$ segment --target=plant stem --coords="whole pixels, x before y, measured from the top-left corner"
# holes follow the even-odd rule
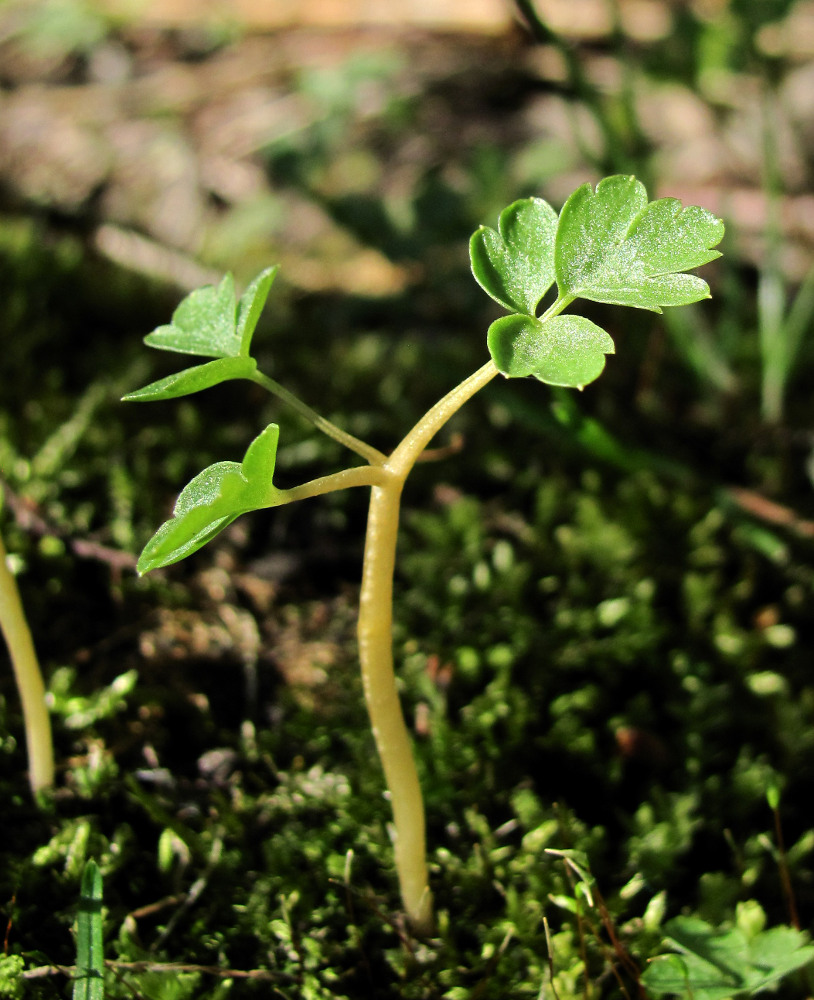
[[[390,476],[372,489],[366,537],[358,628],[359,651],[364,691],[374,737],[390,794],[393,813],[395,860],[404,907],[415,932],[426,936],[432,929],[432,902],[426,860],[424,808],[412,746],[399,699],[394,669],[392,643],[392,600],[400,502],[403,485],[416,460],[434,435],[464,403],[499,372],[491,360],[449,393],[426,413],[404,438],[383,467]]]
[[[15,579],[8,567],[5,547],[0,537],[0,626],[8,648],[22,705],[29,765],[29,781],[34,795],[51,786],[54,779],[54,767],[51,728],[45,700],[45,689],[38,661]]]
[[[403,439],[387,461],[385,467],[404,480],[430,440],[466,401],[496,376],[498,372],[494,362],[490,360],[441,399],[419,420]]]
[[[372,465],[383,465],[387,459],[384,453],[355,437],[322,416],[277,382],[256,369],[250,379],[292,407],[303,417],[324,433],[367,460]]]
[[[392,643],[392,594],[400,500],[403,481],[395,480],[386,487],[373,487],[368,517],[358,627],[359,652],[365,699],[393,810],[395,860],[403,904],[414,930],[420,934],[429,934],[432,928],[432,903],[427,876],[424,807],[410,739],[400,704],[394,670]]]
[[[319,478],[280,492],[284,494],[284,499],[280,499],[275,505],[292,502],[349,488],[363,486],[381,486],[389,482],[393,477],[387,470],[378,465],[367,465],[344,470]]]
[[[539,319],[542,324],[552,318],[560,314],[570,303],[574,301],[577,296],[573,294],[563,295],[558,296],[556,300],[544,313]]]

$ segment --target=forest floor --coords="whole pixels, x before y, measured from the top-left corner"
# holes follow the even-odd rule
[[[597,5],[541,3],[536,42],[519,17],[490,27],[252,25],[119,18],[76,0],[0,8],[0,287],[5,369],[0,396],[1,524],[48,684],[59,774],[53,795],[38,809],[28,792],[21,715],[10,669],[0,676],[0,909],[5,927],[0,996],[65,996],[75,958],[72,929],[84,862],[94,857],[104,873],[108,997],[458,998],[692,995],[697,1000],[750,993],[765,927],[783,932],[761,974],[793,999],[813,992],[798,961],[814,916],[812,609],[814,605],[814,419],[810,403],[814,144],[812,4],[643,4]],[[241,288],[269,263],[281,268],[255,339],[265,370],[348,430],[388,452],[427,407],[487,358],[483,336],[495,314],[468,271],[467,238],[514,199],[535,193],[558,207],[576,186],[611,173],[636,173],[654,196],[674,196],[721,214],[728,226],[723,258],[703,269],[714,299],[660,316],[596,307],[618,345],[603,377],[581,393],[501,380],[471,402],[436,443],[443,454],[417,467],[406,493],[397,573],[394,644],[425,795],[437,934],[417,941],[401,917],[387,829],[390,816],[363,704],[354,636],[366,499],[358,490],[243,517],[189,561],[138,579],[135,559],[185,483],[210,462],[236,459],[271,420],[280,423],[279,485],[297,484],[342,467],[342,450],[250,386],[146,406],[120,404],[121,395],[178,367],[141,343],[190,290],[233,271]],[[675,945],[690,917],[704,941],[742,934],[732,980],[675,979],[673,991],[642,987],[641,971]]]

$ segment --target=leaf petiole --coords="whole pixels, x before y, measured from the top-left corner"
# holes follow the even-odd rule
[[[387,460],[387,456],[377,449],[347,432],[319,414],[283,386],[260,371],[256,370],[248,377],[253,381],[290,406],[319,430],[368,461],[373,466],[382,466]]]
[[[393,473],[379,465],[367,465],[347,469],[313,480],[289,489],[280,491],[281,497],[276,506],[354,487],[378,486],[383,488],[394,479]]]
[[[540,323],[544,323],[548,320],[553,318],[563,312],[574,300],[577,297],[573,295],[558,295],[556,300],[543,314],[539,319]]]

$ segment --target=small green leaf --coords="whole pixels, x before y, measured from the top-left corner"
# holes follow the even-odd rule
[[[102,877],[96,862],[90,859],[85,866],[82,877],[79,908],[77,916],[77,950],[76,971],[73,993],[73,1000],[104,1000],[104,971],[102,905]]]
[[[262,271],[252,282],[245,291],[238,304],[236,332],[240,342],[239,353],[246,358],[250,351],[251,340],[268,296],[272,284],[278,271],[278,266],[273,266]]]
[[[279,427],[272,423],[251,442],[244,456],[241,468],[242,474],[250,484],[250,495],[260,500],[260,506],[267,506],[263,499],[267,489],[271,488],[271,495],[275,495],[281,492],[270,486],[276,460],[276,454],[279,435]]]
[[[814,958],[814,950],[804,934],[789,927],[776,927],[749,937],[738,928],[720,932],[699,918],[678,917],[666,924],[667,942],[680,953],[655,959],[644,972],[642,981],[648,992],[655,997],[674,996],[696,1000],[725,1000],[757,992],[775,984],[786,975],[809,964]]]
[[[144,548],[137,565],[139,574],[177,562],[201,548],[241,514],[258,509],[276,506],[286,502],[286,493],[274,487],[272,482],[279,432],[278,426],[272,423],[251,443],[241,463],[227,461],[214,464],[201,472],[183,489],[177,500],[172,517],[160,527]]]
[[[241,338],[236,329],[237,310],[233,277],[229,272],[218,286],[206,286],[196,290],[185,297],[175,310],[171,324],[162,326],[146,336],[144,341],[148,346],[180,353],[213,357],[237,357],[241,348]]]
[[[228,380],[245,378],[250,379],[257,366],[254,359],[246,357],[229,357],[219,359],[186,369],[157,381],[122,397],[122,401],[151,401],[171,399],[194,393],[211,387]]]
[[[663,306],[684,305],[710,296],[708,285],[701,278],[682,273],[721,256],[714,248],[724,236],[724,222],[698,206],[683,208],[677,199],[667,198],[648,203],[644,186],[635,177],[618,175],[603,179],[594,190],[589,183],[577,189],[566,202],[560,214],[555,247],[555,268],[560,298],[572,299],[579,297],[601,302],[631,306],[661,312]]]
[[[604,368],[606,354],[614,353],[614,344],[608,333],[586,318],[572,315],[561,315],[545,321],[527,315],[511,315],[499,319],[490,326],[487,336],[487,343],[494,363],[501,372],[509,377],[523,377],[531,375],[548,384],[581,389],[599,376]]]
[[[470,239],[470,255],[472,271],[479,284],[493,299],[510,311],[534,316],[539,303],[554,281],[554,242],[558,216],[547,202],[539,198],[527,198],[513,203],[501,212],[497,230],[482,226]]]
[[[750,960],[757,971],[755,978],[761,984],[754,989],[772,985],[789,973],[810,964],[814,959],[814,946],[808,943],[807,936],[791,927],[783,926],[776,926],[760,933],[750,943]]]

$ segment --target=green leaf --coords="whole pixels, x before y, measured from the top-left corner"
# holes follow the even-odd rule
[[[137,564],[139,575],[177,562],[201,548],[241,514],[258,509],[276,506],[286,502],[286,492],[277,489],[272,482],[279,432],[278,425],[270,424],[249,446],[242,463],[227,461],[214,464],[201,472],[183,489],[177,500],[172,518],[163,524],[146,545]]]
[[[806,935],[789,927],[776,927],[750,937],[738,928],[726,931],[717,930],[699,918],[679,917],[666,924],[667,942],[680,953],[656,958],[645,971],[641,981],[653,997],[674,996],[696,1000],[723,1000],[760,991],[814,960],[814,946],[808,945]]]
[[[218,286],[208,286],[195,290],[183,299],[174,312],[171,324],[162,326],[146,336],[144,342],[151,347],[187,354],[215,357],[237,357],[241,348],[241,338],[236,329],[237,310],[233,276],[229,272]]]
[[[240,342],[239,353],[246,358],[249,354],[252,337],[268,296],[271,287],[279,268],[274,266],[263,270],[252,282],[246,290],[238,303],[236,333]]]
[[[186,369],[157,381],[122,397],[122,401],[152,401],[170,399],[194,393],[228,380],[244,378],[250,379],[257,366],[256,361],[248,357],[230,357],[219,359]]]
[[[530,315],[513,315],[500,318],[489,327],[487,342],[494,363],[501,372],[509,377],[523,377],[531,375],[548,384],[559,386],[582,388],[600,375],[605,365],[605,354],[614,353],[614,344],[608,333],[586,318],[572,315],[557,316],[544,322]]]
[[[89,860],[84,868],[81,885],[79,907],[77,917],[77,948],[76,971],[73,993],[73,1000],[103,1000],[104,990],[103,928],[102,917],[102,878],[98,866],[93,860]]]
[[[814,946],[807,943],[807,937],[793,928],[785,926],[778,926],[762,932],[752,940],[750,948],[750,960],[759,972],[760,980],[760,989],[776,982],[789,973],[805,966],[814,961]]]
[[[554,281],[554,243],[558,216],[547,202],[539,198],[527,198],[513,203],[501,212],[497,231],[483,226],[474,233],[470,241],[470,255],[472,271],[479,284],[492,298],[510,311],[534,316],[539,303]]]
[[[714,248],[724,236],[724,222],[698,206],[683,208],[677,199],[667,198],[648,203],[644,186],[632,176],[617,175],[603,179],[594,190],[589,183],[577,189],[566,202],[560,214],[555,243],[555,268],[560,298],[572,299],[579,297],[601,302],[631,306],[661,312],[661,307],[687,304],[710,296],[709,288],[701,278],[682,273],[721,256]]]

